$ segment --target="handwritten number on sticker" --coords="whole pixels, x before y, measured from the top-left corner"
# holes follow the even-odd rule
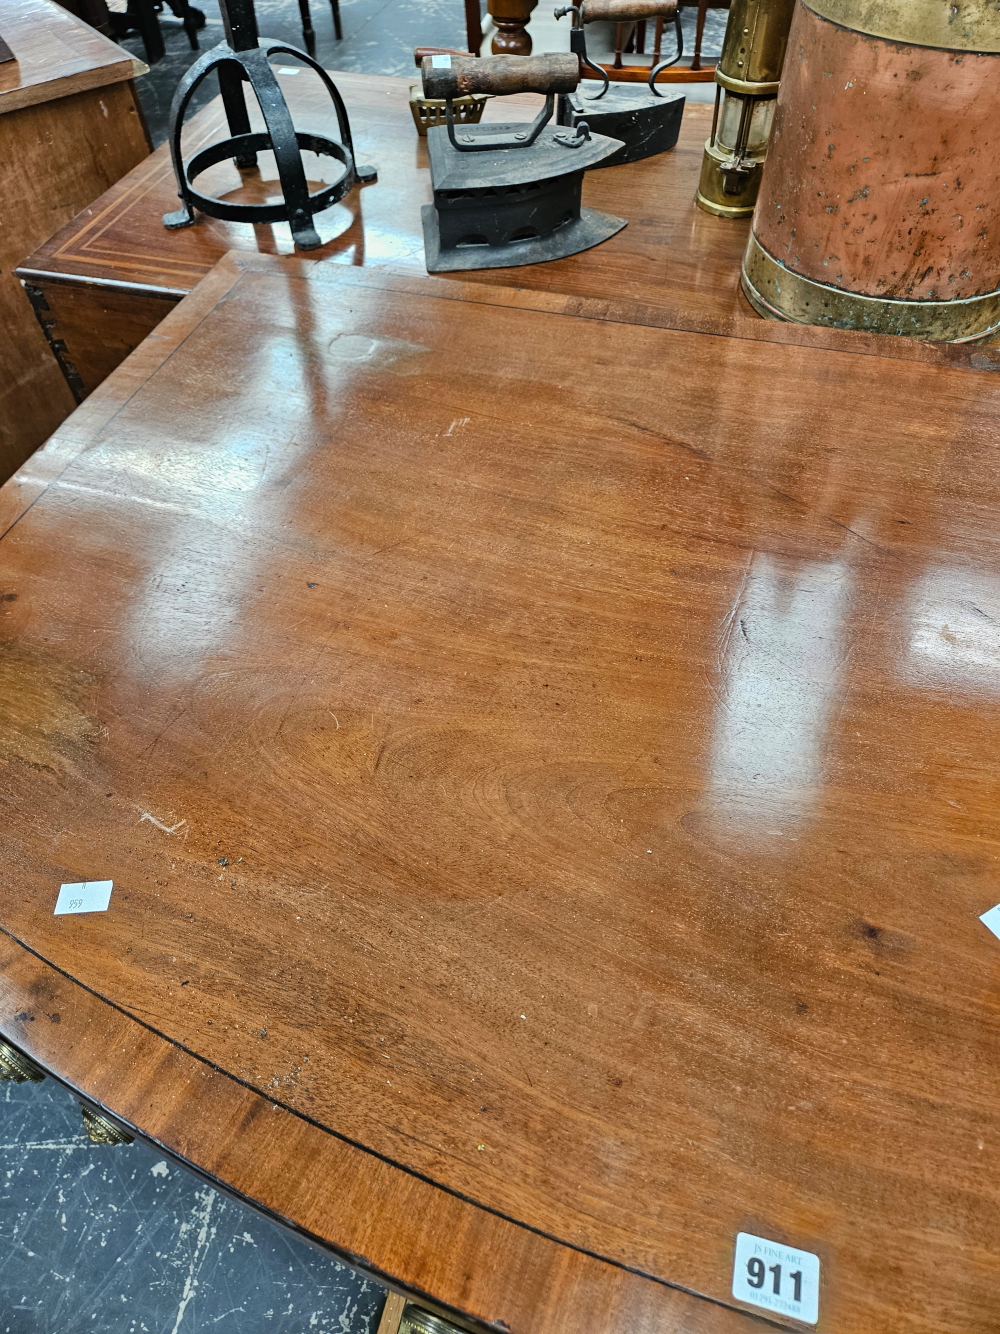
[[[54,915],[103,912],[108,910],[114,883],[108,880],[75,882],[61,885],[59,891],[54,909]]]

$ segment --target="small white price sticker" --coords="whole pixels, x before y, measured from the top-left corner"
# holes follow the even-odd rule
[[[431,68],[451,69],[451,55],[435,55],[431,57]]]
[[[94,882],[84,882],[61,885],[53,915],[99,912],[104,912],[108,910],[113,884],[110,880]]]
[[[1000,939],[1000,905],[997,905],[980,916],[980,921],[996,936]]]
[[[740,1301],[814,1325],[818,1322],[820,1260],[815,1254],[791,1249],[776,1242],[750,1234],[738,1233],[736,1241],[732,1294]]]

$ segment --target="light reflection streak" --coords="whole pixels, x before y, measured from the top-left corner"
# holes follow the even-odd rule
[[[909,638],[903,662],[904,676],[911,682],[929,689],[1000,695],[1000,578],[987,572],[956,567],[930,567],[914,584],[910,593],[908,613]]]
[[[720,651],[721,690],[709,763],[709,792],[715,812],[729,825],[758,826],[768,834],[783,834],[807,816],[822,776],[825,738],[831,709],[839,697],[845,653],[845,619],[851,603],[852,579],[848,566],[838,562],[789,562],[759,554],[753,560],[743,588],[730,613]]]

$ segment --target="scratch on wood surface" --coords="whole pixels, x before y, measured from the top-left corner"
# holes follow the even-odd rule
[[[173,834],[187,822],[183,819],[172,827],[167,826],[151,814],[146,812],[141,815],[139,822],[148,821],[162,831],[168,834]]]
[[[720,677],[725,674],[727,661],[734,631],[738,624],[743,631],[744,638],[749,644],[749,639],[739,615],[749,581],[755,553],[752,549],[747,556],[741,576],[739,585],[723,623],[716,653],[716,672]]]

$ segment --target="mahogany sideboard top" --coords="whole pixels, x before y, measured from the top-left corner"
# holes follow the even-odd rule
[[[712,107],[689,104],[676,149],[644,161],[588,173],[584,183],[584,203],[628,218],[628,226],[603,245],[561,261],[460,275],[461,281],[525,287],[614,303],[642,300],[664,325],[816,346],[864,346],[894,357],[1000,365],[1000,356],[988,349],[967,350],[761,321],[739,294],[738,278],[749,222],[722,220],[699,211],[694,202],[704,143],[710,129]],[[289,228],[228,223],[200,215],[196,226],[170,233],[162,225],[162,214],[176,207],[176,189],[166,144],[18,267],[78,401],[99,384],[229,249],[293,254]],[[419,76],[408,79],[335,73],[348,105],[360,158],[378,165],[379,182],[355,192],[316,221],[326,244],[309,258],[346,265],[424,264],[420,207],[431,199],[425,140],[417,137],[408,105],[410,86]],[[278,75],[300,125],[330,132],[330,103],[314,75],[304,72]],[[228,161],[198,179],[209,189],[249,200],[272,195],[277,186],[268,173],[239,175]],[[222,137],[224,118],[218,98],[191,120],[187,152]],[[538,98],[497,98],[487,106],[487,119],[533,116]]]
[[[750,1334],[762,1324],[730,1296],[735,1235],[747,1231],[821,1257],[820,1334],[995,1334],[1000,1327],[1000,943],[978,919],[1000,899],[1000,582],[997,571],[999,379],[948,366],[662,328],[637,304],[630,324],[599,300],[236,252],[225,258],[0,493],[1,1031],[51,1070],[214,1179],[403,1288],[511,1334]],[[53,916],[60,884],[112,879],[107,913]]]

